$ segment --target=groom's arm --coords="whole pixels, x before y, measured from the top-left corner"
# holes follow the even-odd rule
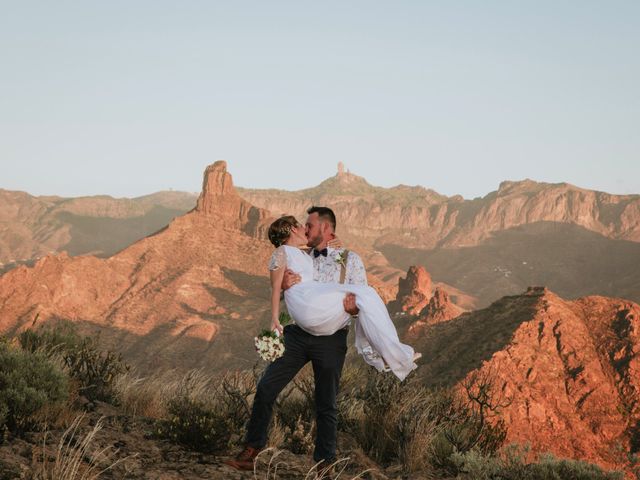
[[[301,281],[300,275],[296,273],[289,269],[286,269],[283,276],[281,288],[283,292]]]

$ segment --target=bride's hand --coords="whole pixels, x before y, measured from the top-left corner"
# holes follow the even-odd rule
[[[334,235],[333,239],[332,239],[327,242],[327,246],[335,249],[339,249],[343,247],[343,243],[342,243],[341,239],[334,234]]]
[[[283,327],[279,321],[280,320],[273,320],[271,323],[271,331],[277,331],[280,336],[283,334]]]

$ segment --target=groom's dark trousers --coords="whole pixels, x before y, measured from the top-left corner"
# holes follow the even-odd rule
[[[260,449],[267,444],[268,428],[272,414],[273,406],[277,396],[307,362],[311,361],[314,372],[317,434],[313,458],[317,462],[321,460],[336,461],[337,411],[337,396],[341,373],[347,349],[347,334],[348,328],[342,329],[332,335],[326,336],[315,336],[306,332],[296,325],[289,325],[284,328],[285,354],[268,366],[258,384],[245,439],[246,445]]]

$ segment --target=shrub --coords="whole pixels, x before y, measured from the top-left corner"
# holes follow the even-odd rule
[[[230,442],[232,430],[231,420],[217,411],[214,404],[184,396],[171,399],[168,406],[168,419],[159,423],[157,430],[158,435],[176,443],[179,443],[197,451],[207,452],[224,451],[230,446]]]
[[[18,335],[18,342],[24,350],[31,352],[41,352],[50,357],[60,355],[70,377],[78,381],[80,393],[91,401],[98,400],[113,402],[115,398],[114,385],[116,378],[129,370],[129,366],[122,360],[122,356],[111,351],[103,352],[98,348],[98,340],[78,335],[73,324],[69,322],[60,322],[51,328],[43,328],[37,331],[27,330]]]
[[[52,327],[44,327],[37,330],[29,329],[22,332],[17,336],[18,341],[22,349],[33,353],[37,351],[50,355],[57,352],[62,352],[71,350],[81,343],[82,338],[77,333],[74,326],[71,322],[62,321],[57,323]]]
[[[505,426],[499,422],[487,423],[488,407],[484,406],[482,414],[459,392],[447,389],[430,389],[412,382],[401,383],[391,375],[379,373],[372,369],[368,368],[359,374],[347,373],[347,378],[361,379],[351,382],[350,388],[344,389],[339,400],[340,412],[340,428],[353,436],[367,455],[384,465],[400,462],[406,471],[434,470],[455,476],[457,468],[450,458],[454,452],[467,451],[474,447],[490,454],[501,446],[506,434]]]
[[[191,371],[182,380],[172,395],[167,401],[167,418],[156,423],[156,435],[198,451],[207,452],[225,451],[232,445],[240,442],[241,436],[237,433],[242,431],[250,413],[249,398],[255,391],[255,381],[250,373],[232,372],[215,379],[210,379],[198,371]]]
[[[101,352],[97,347],[93,339],[85,337],[79,345],[63,353],[63,359],[71,377],[81,382],[80,392],[89,400],[100,400],[108,402],[113,402],[115,398],[114,391],[114,384],[117,377],[129,371],[129,366],[124,363],[121,354],[112,352]]]
[[[608,472],[595,465],[583,461],[567,459],[559,459],[550,454],[541,455],[535,463],[526,463],[525,458],[526,449],[515,445],[511,445],[502,450],[501,455],[486,455],[475,449],[463,453],[457,452],[452,455],[452,462],[456,464],[459,472],[457,478],[461,480],[622,480],[625,476],[620,472]]]
[[[69,387],[66,375],[44,355],[38,352],[32,353],[12,348],[5,344],[0,344],[0,425],[4,425],[10,431],[18,433],[37,426],[40,421],[35,418],[36,414],[42,414],[45,410],[61,404],[69,397]]]

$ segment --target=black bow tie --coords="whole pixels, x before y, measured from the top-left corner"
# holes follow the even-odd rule
[[[313,251],[314,258],[316,258],[321,255],[322,255],[325,257],[326,257],[328,253],[328,249],[326,248],[323,249],[319,251],[315,249]]]

